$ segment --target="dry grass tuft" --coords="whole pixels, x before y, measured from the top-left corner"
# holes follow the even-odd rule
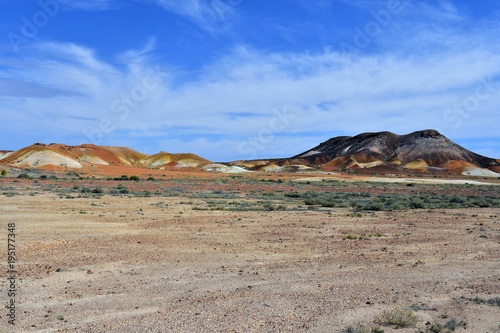
[[[387,310],[382,313],[379,320],[380,324],[386,326],[394,326],[394,328],[405,328],[414,326],[418,322],[418,318],[411,310],[405,309],[394,309],[390,310]]]

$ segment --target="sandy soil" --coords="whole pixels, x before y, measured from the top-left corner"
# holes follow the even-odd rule
[[[88,198],[61,199],[54,191],[38,191],[32,195],[35,184],[26,180],[14,184],[4,181],[1,186],[12,185],[21,195],[0,195],[0,215],[3,229],[0,233],[0,248],[6,249],[7,223],[16,223],[18,290],[17,324],[14,330],[7,323],[6,309],[0,313],[0,331],[29,332],[339,332],[351,325],[378,326],[377,320],[384,310],[425,303],[424,309],[414,311],[419,319],[415,326],[396,330],[389,326],[382,327],[385,332],[427,332],[432,324],[444,324],[453,319],[467,323],[466,327],[457,327],[456,332],[500,332],[500,307],[471,301],[477,297],[487,300],[500,296],[500,208],[417,210],[354,214],[350,209],[338,208],[313,211],[203,211],[191,209],[198,200],[181,197],[136,197],[103,195],[100,199]],[[0,271],[1,301],[7,303],[6,258],[4,254]],[[239,185],[223,184],[218,187],[251,192],[257,188],[243,183]],[[129,188],[154,185],[141,183],[126,183]],[[74,186],[76,180],[58,183],[62,187]],[[349,235],[362,236],[363,239],[343,239]]]

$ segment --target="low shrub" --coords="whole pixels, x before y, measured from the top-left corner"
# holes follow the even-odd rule
[[[418,318],[411,310],[405,309],[393,309],[384,311],[380,317],[380,324],[386,326],[392,326],[397,329],[401,328],[405,328],[414,326],[418,322]]]
[[[274,211],[276,209],[274,205],[271,203],[265,203],[263,206],[264,210],[269,211]]]
[[[378,327],[371,328],[371,329],[362,325],[358,325],[354,326],[350,326],[339,332],[344,333],[384,333],[384,330]]]

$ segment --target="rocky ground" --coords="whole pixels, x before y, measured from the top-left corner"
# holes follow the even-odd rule
[[[500,332],[500,208],[416,209],[393,211],[357,211],[351,208],[307,207],[300,202],[276,200],[271,193],[308,190],[334,192],[407,193],[430,192],[475,196],[500,197],[499,187],[472,186],[458,187],[371,183],[365,186],[359,183],[318,185],[281,182],[250,181],[244,177],[221,176],[203,180],[194,176],[170,181],[129,182],[77,179],[43,181],[2,179],[0,183],[0,217],[3,229],[0,233],[0,247],[7,249],[7,223],[16,223],[16,327],[8,325],[7,308],[0,313],[0,330],[18,332],[367,332],[377,328],[386,332],[447,332],[444,327],[456,332]],[[417,317],[409,326],[397,329],[387,321],[384,311],[393,311]],[[7,305],[7,258],[1,259],[0,298]],[[234,201],[255,205],[253,210],[229,210]],[[256,194],[269,196],[276,210],[267,210]],[[81,192],[82,188],[104,188],[104,193]],[[129,193],[119,193],[125,186]]]

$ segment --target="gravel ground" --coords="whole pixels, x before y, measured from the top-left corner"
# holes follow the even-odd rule
[[[61,199],[55,193],[42,192],[35,195],[0,196],[0,217],[5,229],[0,240],[0,247],[7,249],[7,223],[16,223],[17,317],[15,328],[7,324],[7,308],[0,315],[0,332],[340,332],[350,326],[382,327],[385,332],[428,332],[432,325],[444,325],[454,319],[467,325],[456,328],[456,332],[500,332],[500,308],[486,302],[500,296],[500,208],[420,210],[352,214],[352,210],[335,208],[316,211],[197,211],[182,197],[157,198],[116,197]],[[413,327],[397,329],[379,322],[383,310],[404,309],[410,306],[418,318]],[[7,304],[6,256],[1,262],[0,299]]]

